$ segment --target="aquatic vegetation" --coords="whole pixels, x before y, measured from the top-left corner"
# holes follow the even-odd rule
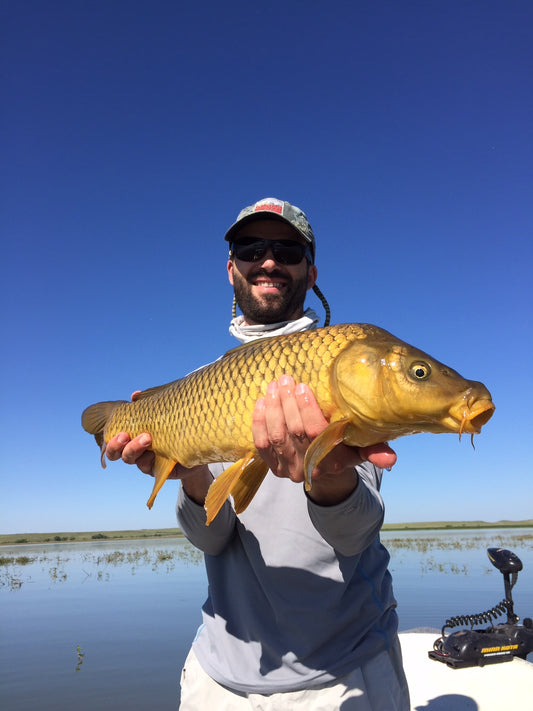
[[[17,567],[22,568],[31,564],[37,560],[36,556],[31,557],[24,555],[22,556],[0,556],[0,588],[5,587],[11,590],[18,590],[21,588],[24,581],[21,577]],[[16,569],[14,571],[10,570],[12,566]]]
[[[132,546],[123,547],[119,544],[111,549],[107,543],[101,549],[99,545],[93,549],[81,549],[76,546],[66,547],[60,552],[43,550],[39,555],[5,555],[0,557],[0,587],[16,590],[32,579],[30,575],[22,573],[25,567],[31,569],[33,565],[39,566],[40,572],[53,584],[67,582],[67,577],[77,582],[76,573],[81,573],[81,583],[92,577],[99,582],[111,581],[113,571],[129,567],[132,576],[142,569],[150,569],[156,573],[169,573],[178,565],[200,565],[204,555],[184,539],[180,539],[179,544],[157,549],[143,545],[138,547]]]
[[[527,551],[533,550],[533,531],[525,533],[521,532],[513,533],[509,531],[491,530],[474,534],[470,531],[455,531],[448,534],[444,532],[438,533],[430,532],[426,535],[404,533],[399,535],[383,535],[381,540],[391,555],[391,569],[394,574],[396,566],[403,566],[406,557],[418,556],[413,560],[419,567],[422,574],[436,573],[450,575],[469,575],[468,565],[463,560],[465,555],[471,551],[480,551],[480,563],[488,545],[493,546],[499,546],[514,550],[520,555]],[[491,574],[491,567],[484,567],[485,574]]]
[[[90,580],[102,583],[111,582],[115,575],[126,568],[133,577],[143,571],[156,575],[165,575],[189,566],[196,567],[200,565],[204,555],[183,538],[167,543],[159,540],[156,547],[144,541],[128,542],[95,541],[86,545],[66,544],[59,549],[54,546],[33,548],[20,556],[8,549],[0,558],[0,590],[18,591],[28,582],[36,583],[39,579],[55,585],[69,581],[85,583]],[[513,550],[520,556],[533,550],[533,529],[503,530],[492,529],[488,531],[465,531],[391,532],[384,531],[382,541],[392,557],[390,567],[393,574],[408,562],[423,575],[434,573],[459,576],[473,574],[471,551],[480,551],[474,574],[479,574],[481,564],[483,575],[491,575],[494,569],[483,561],[487,546],[501,546]]]
[[[53,582],[65,582],[67,579],[67,573],[63,570],[57,568],[59,567],[55,566],[49,569],[49,576]]]
[[[405,535],[395,537],[383,537],[382,541],[391,554],[396,551],[406,550],[424,553],[433,550],[465,550],[482,549],[486,546],[487,536],[479,535],[474,536],[457,534],[449,537],[428,535],[423,537]],[[491,535],[491,545],[501,546],[533,550],[533,533],[504,535],[498,531]]]
[[[438,561],[432,557],[421,559],[420,564],[423,573],[436,572],[443,574],[468,575],[468,566],[465,564],[460,564],[450,561]]]
[[[22,566],[27,565],[35,561],[37,557],[21,556],[16,557],[12,556],[0,556],[0,566],[5,566],[14,564]]]
[[[77,657],[77,664],[75,670],[77,672],[79,672],[83,663],[84,658],[85,654],[81,651],[81,648],[79,644],[76,649]]]

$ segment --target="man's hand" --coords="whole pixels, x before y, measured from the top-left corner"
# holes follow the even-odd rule
[[[252,427],[255,445],[260,455],[277,476],[289,478],[296,482],[304,482],[303,460],[310,442],[326,428],[328,424],[310,388],[302,383],[297,385],[291,376],[283,375],[280,379],[269,384],[265,397],[258,400],[254,411]],[[389,468],[396,462],[396,453],[386,444],[379,444],[364,448],[350,447],[340,444],[326,456],[312,474],[313,486],[309,496],[318,503],[327,504],[340,503],[357,487],[358,479],[354,467],[367,459],[380,468]]]
[[[115,461],[121,459],[128,464],[136,464],[142,472],[149,475],[153,475],[153,467],[155,456],[153,452],[149,451],[152,441],[150,433],[144,433],[132,439],[127,433],[123,432],[118,434],[109,441],[106,448],[106,456],[111,461]],[[142,391],[136,390],[131,397],[132,402],[137,400]],[[171,478],[178,478],[171,475]]]
[[[132,439],[128,434],[123,432],[118,434],[109,441],[106,448],[106,454],[109,460],[114,461],[121,459],[128,464],[136,464],[141,471],[146,474],[152,475],[152,471],[155,457],[154,453],[150,449],[152,441],[150,434],[144,433]]]

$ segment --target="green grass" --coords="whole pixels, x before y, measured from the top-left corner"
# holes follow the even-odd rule
[[[502,528],[502,529],[513,528],[528,528],[533,527],[533,519],[521,520],[516,521],[504,520],[493,522],[482,521],[478,520],[474,521],[448,521],[426,522],[420,522],[385,524],[383,526],[383,530],[401,531],[418,530],[450,530],[473,529]]]
[[[38,533],[29,533],[7,534],[0,535],[0,545],[27,544],[62,542],[85,542],[95,540],[131,540],[159,538],[169,538],[184,537],[182,532],[178,527],[168,529],[152,529],[84,532]],[[477,529],[496,528],[528,528],[533,527],[533,520],[514,521],[505,520],[496,522],[476,521],[454,521],[420,522],[384,524],[383,530],[394,531],[439,530]]]
[[[169,529],[152,529],[109,531],[77,532],[27,533],[7,534],[0,535],[0,545],[9,545],[26,543],[31,544],[42,543],[65,542],[85,542],[95,540],[108,540],[112,541],[121,540],[129,540],[161,538],[169,538],[184,537],[179,527]]]

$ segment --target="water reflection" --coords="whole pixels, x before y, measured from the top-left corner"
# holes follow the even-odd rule
[[[207,585],[201,554],[183,539],[145,540],[135,541],[94,541],[86,543],[57,542],[44,545],[23,545],[0,548],[0,595],[1,599],[0,674],[4,708],[21,711],[38,706],[45,711],[74,705],[78,710],[140,711],[155,705],[161,711],[177,709],[179,672],[198,625]],[[515,551],[525,566],[513,591],[516,614],[533,617],[533,529],[454,531],[383,532],[382,539],[392,556],[390,565],[399,606],[400,628],[430,627],[438,630],[452,615],[481,612],[499,602],[504,592],[501,574],[489,563],[485,548],[498,545]]]

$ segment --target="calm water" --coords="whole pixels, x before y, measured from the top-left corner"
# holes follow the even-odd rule
[[[48,711],[71,708],[81,711],[134,711],[154,707],[161,711],[177,710],[179,698],[179,673],[200,619],[200,608],[206,594],[206,580],[201,557],[184,539],[162,540],[13,546],[0,548],[0,706],[6,711]],[[525,564],[513,593],[516,613],[522,617],[533,616],[533,533],[532,529],[502,531],[418,532],[410,533],[384,532],[382,538],[389,550],[402,630],[423,627],[440,628],[449,616],[480,612],[492,607],[504,597],[503,579],[485,555],[487,546],[501,546],[514,551]]]

